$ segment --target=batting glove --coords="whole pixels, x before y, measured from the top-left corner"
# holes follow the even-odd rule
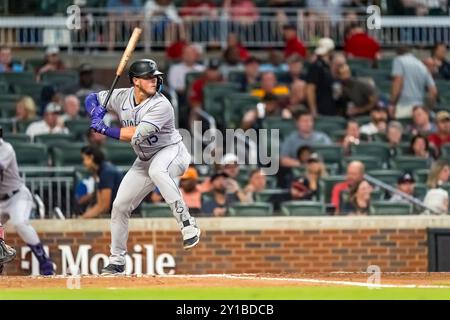
[[[100,103],[98,100],[97,94],[93,93],[92,93],[88,95],[85,100],[85,108],[90,117],[92,117],[93,113],[97,108],[101,107]]]
[[[94,117],[93,116],[91,123],[90,128],[99,133],[104,134],[110,128],[102,121],[104,120]]]
[[[103,120],[104,117],[107,111],[106,109],[101,106],[98,106],[94,108],[92,112],[91,117],[93,119]]]

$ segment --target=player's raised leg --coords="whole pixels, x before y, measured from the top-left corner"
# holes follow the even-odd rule
[[[9,200],[8,210],[10,218],[9,223],[14,226],[18,234],[29,247],[39,262],[40,272],[43,275],[54,275],[54,267],[52,262],[45,252],[42,244],[36,232],[29,222],[29,217],[32,210],[32,196],[29,190],[24,186],[22,186],[19,192],[14,197]]]
[[[166,147],[158,152],[150,161],[149,176],[158,188],[161,194],[169,205],[175,218],[180,226],[183,238],[183,247],[187,250],[198,244],[200,235],[200,230],[197,225],[194,217],[190,216],[189,210],[183,200],[182,195],[174,179],[182,175],[188,167],[190,162],[191,156],[182,142]]]
[[[127,252],[128,229],[129,219],[133,210],[137,208],[145,196],[149,194],[155,187],[147,173],[147,168],[148,164],[138,159],[124,177],[119,187],[116,198],[113,204],[111,216],[111,254],[109,260],[109,264],[101,271],[102,275],[117,274],[123,274],[125,270],[125,256]]]

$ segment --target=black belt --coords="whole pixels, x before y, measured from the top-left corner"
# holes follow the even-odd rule
[[[20,191],[18,188],[17,190],[16,190],[9,194],[1,194],[0,197],[0,201],[4,201],[8,200]]]

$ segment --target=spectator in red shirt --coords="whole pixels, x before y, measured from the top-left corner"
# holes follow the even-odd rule
[[[179,13],[183,18],[188,17],[212,16],[217,14],[216,7],[213,1],[209,0],[186,0],[183,5],[179,10]]]
[[[184,48],[188,45],[187,41],[183,39],[179,39],[169,45],[166,50],[166,56],[168,60],[176,61],[180,61],[181,60]]]
[[[364,29],[356,25],[351,27],[346,37],[344,47],[344,51],[348,58],[361,58],[371,60],[378,60],[380,57],[380,46],[378,42],[364,31]]]
[[[353,161],[348,164],[347,169],[346,180],[342,182],[335,184],[332,190],[332,195],[331,202],[336,209],[335,213],[338,214],[341,212],[340,196],[342,192],[350,189],[354,185],[359,182],[363,180],[365,172],[365,168],[363,163],[359,161]]]
[[[443,144],[450,143],[450,114],[446,111],[439,111],[436,116],[437,128],[437,132],[432,134],[428,136],[428,140],[433,147],[440,153],[440,149]]]
[[[220,60],[216,59],[211,59],[206,70],[205,71],[203,76],[193,82],[190,92],[189,101],[191,108],[200,108],[203,104],[203,90],[206,85],[213,83],[222,82],[223,79],[221,74],[219,71],[220,64]]]
[[[234,33],[230,33],[227,38],[227,49],[237,47],[239,51],[239,56],[241,61],[244,62],[251,57],[247,49],[241,45],[240,40],[239,42],[238,36]]]
[[[307,53],[307,51],[304,45],[298,37],[297,34],[296,26],[294,25],[288,24],[283,27],[283,34],[285,42],[284,56],[287,58],[294,54],[297,54],[304,58],[306,57]]]

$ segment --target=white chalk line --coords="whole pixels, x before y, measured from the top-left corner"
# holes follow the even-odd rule
[[[307,278],[294,278],[256,276],[252,274],[205,274],[203,275],[121,275],[116,277],[125,278],[176,278],[209,279],[213,278],[218,279],[247,280],[254,281],[283,282],[306,283],[329,285],[351,286],[373,288],[406,288],[415,289],[413,288],[422,289],[450,289],[450,286],[444,285],[436,285],[398,284],[382,284],[352,281],[330,280]],[[85,279],[96,278],[115,278],[113,277],[107,277],[99,275],[83,275],[80,277]],[[67,279],[72,277],[69,275],[58,275],[51,278]],[[366,273],[349,273],[347,274],[362,275]],[[38,276],[32,278],[42,278]],[[416,273],[421,275],[421,272]],[[392,274],[399,274],[397,273],[389,273]]]

